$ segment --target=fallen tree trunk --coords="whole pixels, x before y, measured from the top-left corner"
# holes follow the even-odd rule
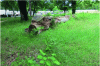
[[[33,17],[31,24],[28,29],[27,27],[25,30],[25,32],[29,32],[30,33],[32,31],[34,31],[34,29],[37,29],[36,33],[40,34],[41,32],[46,30],[50,28],[49,27],[53,25],[51,22],[51,19],[52,21],[53,17],[46,17],[40,16],[37,16]],[[69,20],[69,16],[66,15],[66,16],[54,18],[55,19],[55,23],[54,21],[55,25],[56,23],[65,22]],[[42,28],[38,30],[39,27],[44,27]],[[38,31],[38,32],[37,33],[37,31]]]

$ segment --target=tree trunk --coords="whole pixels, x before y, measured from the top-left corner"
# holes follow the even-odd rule
[[[36,1],[34,1],[34,6],[33,15],[33,17],[35,12],[36,14],[36,8],[35,8],[37,5]]]
[[[34,8],[33,15],[34,17],[35,9],[35,5]]]
[[[29,1],[29,5],[30,17],[31,15],[31,1]]]
[[[65,0],[64,3],[64,15],[65,13],[65,9],[66,11],[65,6]]]
[[[75,14],[76,6],[76,1],[72,1],[72,14]]]
[[[14,11],[14,7],[13,10],[13,16],[16,18]]]
[[[5,10],[5,16],[6,14],[6,8]]]
[[[26,1],[18,1],[18,3],[21,15],[21,20],[23,20],[27,21],[28,20],[28,16],[27,13],[28,15],[26,8]],[[23,17],[25,18],[22,18]]]
[[[22,20],[24,20],[24,16],[20,11],[21,19]]]

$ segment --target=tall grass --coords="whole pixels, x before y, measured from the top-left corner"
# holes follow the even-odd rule
[[[30,34],[25,33],[24,29],[28,27],[29,26],[31,22],[31,17],[28,22],[22,21],[21,23],[20,18],[14,18],[10,19],[7,21],[1,23],[1,45],[1,53],[2,66],[5,66],[9,60],[14,59],[14,57],[17,58],[17,59],[13,61],[17,63],[22,62],[23,64],[23,66],[26,64],[25,57],[26,56],[32,59],[34,57],[37,64],[41,65],[39,66],[45,66],[42,64],[38,62],[41,60],[37,59],[38,54],[39,56],[40,54],[39,50],[41,50],[46,53],[45,48],[46,50],[47,45],[51,45],[52,48],[51,49],[52,51],[48,53],[47,53],[49,57],[52,53],[54,53],[56,54],[55,58],[60,62],[60,66],[98,66],[99,64],[99,29],[99,14],[95,13],[96,14],[83,13],[79,13],[81,14],[75,14],[77,15],[76,18],[72,18],[68,21],[65,23],[58,24],[54,29],[50,29],[41,33],[41,34],[34,36],[28,35]],[[10,57],[12,56],[10,55],[14,55],[14,52],[17,56]],[[52,60],[50,63],[53,63]],[[54,65],[56,66],[55,63]],[[54,64],[50,64],[52,65]]]

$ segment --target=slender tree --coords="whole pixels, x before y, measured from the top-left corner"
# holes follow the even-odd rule
[[[9,10],[13,10],[13,16],[15,16],[15,13],[14,13],[16,6],[18,6],[16,2],[17,1],[8,1],[9,5],[8,9],[9,7]]]
[[[8,5],[9,7],[9,2],[7,1],[3,1],[2,0],[1,5],[5,10],[5,16],[6,14],[6,10],[9,9]]]
[[[69,2],[66,1],[68,0],[58,1],[60,0],[56,1],[56,4],[59,9],[64,11],[64,14],[67,9],[68,11]]]
[[[34,7],[33,10],[33,17],[35,12],[36,13],[37,8],[36,10],[37,6],[38,1],[37,3],[37,1],[33,1],[32,3]]]
[[[13,15],[15,15],[14,12],[14,10],[17,10],[18,12],[18,6],[17,1],[5,1],[5,0],[1,2],[1,5],[4,9],[5,7],[5,16],[6,14],[6,10],[8,10],[6,9],[13,10]]]
[[[31,1],[29,1],[29,5],[30,17],[31,15]]]
[[[63,1],[64,5],[64,15],[65,13],[65,9],[66,11],[65,5],[65,1]]]
[[[32,1],[32,2],[31,6],[32,4],[31,8],[33,11],[33,17],[34,15],[37,11],[39,9],[43,9],[44,7],[48,7],[48,5],[44,2],[46,1]]]

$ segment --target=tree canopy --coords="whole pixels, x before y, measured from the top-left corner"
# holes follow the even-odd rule
[[[2,1],[1,3],[1,7],[3,7],[6,11],[6,9],[13,10],[13,8],[18,11],[19,10],[17,1]]]

